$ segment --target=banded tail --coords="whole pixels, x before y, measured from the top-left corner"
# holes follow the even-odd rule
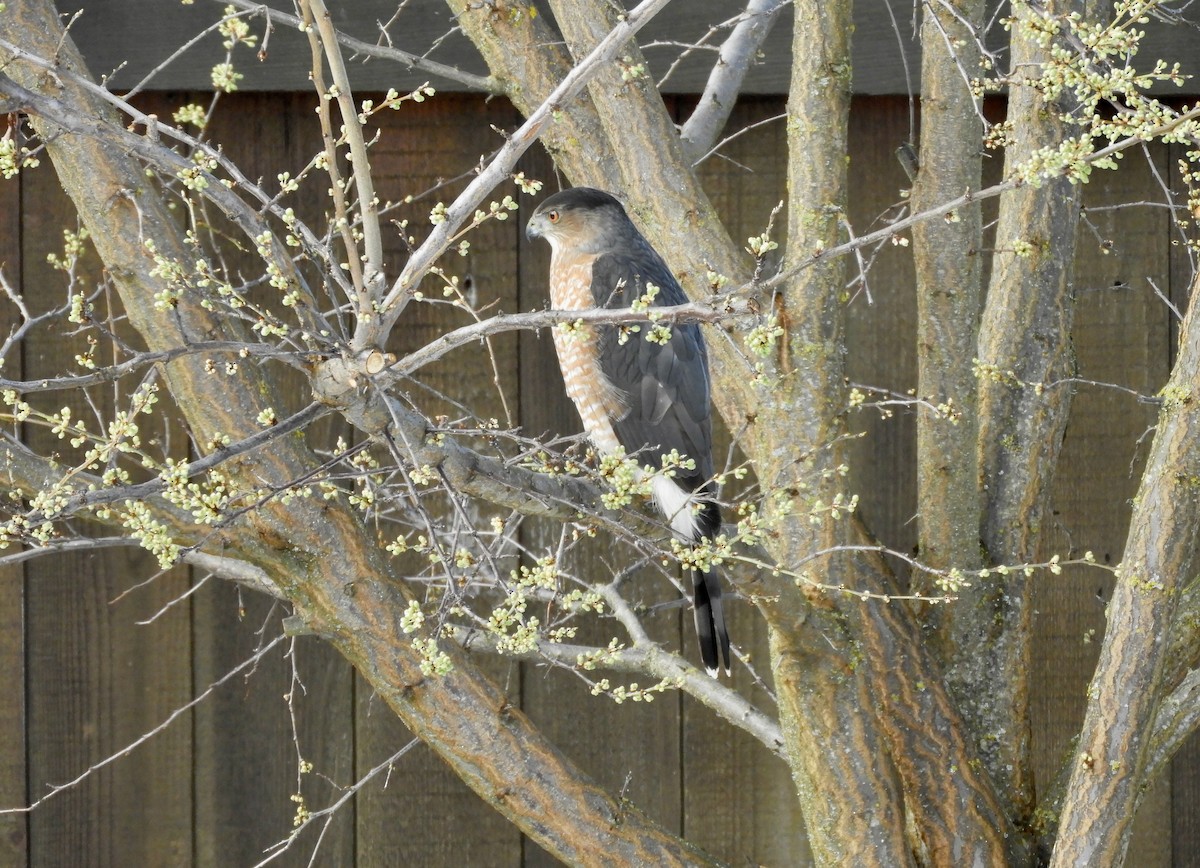
[[[721,582],[716,569],[693,571],[693,602],[696,631],[703,664],[710,675],[716,678],[722,668],[727,676],[731,668],[731,647],[723,610]],[[715,537],[720,527],[720,513],[716,504],[704,496],[710,493],[705,486],[695,492],[688,492],[669,478],[655,477],[653,487],[656,503],[679,538],[694,543]],[[701,504],[698,510],[692,508],[697,503]]]

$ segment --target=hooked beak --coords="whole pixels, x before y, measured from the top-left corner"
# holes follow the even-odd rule
[[[541,215],[535,214],[527,223],[525,234],[528,240],[532,241],[533,239],[541,237],[542,233],[541,228]]]

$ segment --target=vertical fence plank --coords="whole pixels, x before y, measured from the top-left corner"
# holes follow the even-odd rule
[[[198,865],[250,866],[261,860],[266,849],[289,835],[296,806],[288,800],[297,787],[296,759],[284,697],[291,687],[282,650],[278,650],[219,688],[195,710],[195,852]],[[260,646],[280,634],[280,608],[260,597],[214,579],[194,595],[194,682],[198,691],[204,690],[251,657]],[[304,854],[297,852],[295,858],[283,860],[283,864],[299,864]]]
[[[196,711],[197,862],[204,865],[253,865],[263,858],[266,849],[288,839],[299,806],[292,796],[302,795],[305,809],[316,812],[334,802],[354,780],[354,677],[351,667],[327,644],[309,636],[294,642],[294,657],[277,650],[245,676],[228,683]],[[263,178],[266,189],[273,190],[276,173],[286,170],[295,178],[321,146],[313,108],[315,95],[282,95],[236,95],[224,98],[209,133],[250,178]],[[211,581],[195,597],[196,686],[200,691],[251,656],[262,640],[279,635],[285,606],[218,581]],[[355,844],[354,804],[345,804],[326,829],[318,825],[307,829],[274,865],[306,865],[314,857],[319,864],[352,864]],[[289,200],[302,220],[318,218],[327,206],[327,181],[319,177]],[[278,409],[281,415],[301,408],[310,398],[302,374],[276,369],[288,407]],[[328,448],[337,432],[326,424],[306,433],[312,447]],[[262,264],[249,255],[227,261],[248,276],[261,273]],[[312,765],[312,772],[299,774],[300,758]]]
[[[63,783],[129,745],[188,700],[190,687],[189,604],[179,604],[146,627],[137,625],[188,589],[187,571],[174,570],[117,602],[117,597],[158,570],[155,559],[131,547],[42,558],[28,564],[27,636],[30,695],[28,710],[29,785],[32,799],[45,794],[47,785]],[[124,759],[101,770],[31,813],[30,850],[34,865],[74,864],[82,860],[93,866],[191,863],[191,733],[186,716]],[[29,308],[39,312],[65,301],[65,280],[46,264],[47,252],[61,249],[63,228],[76,229],[76,217],[49,164],[24,175],[22,285]],[[74,367],[73,356],[84,347],[60,332],[41,330],[24,345],[24,374],[49,377]],[[87,406],[77,394],[29,395],[30,402],[46,410],[72,405],[73,417],[97,426]],[[35,426],[25,426],[34,448],[58,453],[64,463],[78,460],[82,453]],[[94,252],[80,274],[81,286],[90,292],[100,274]],[[106,410],[111,411],[113,391],[93,393]]]
[[[521,840],[518,831],[462,783],[435,754],[421,746],[404,756],[384,779],[375,780],[358,798],[358,864],[444,866],[485,864],[499,866],[518,864]],[[440,95],[423,104],[407,103],[400,112],[386,112],[372,121],[383,133],[371,156],[379,198],[393,201],[429,192],[411,204],[388,213],[384,229],[386,271],[395,276],[407,255],[407,248],[393,221],[409,219],[408,233],[421,242],[431,227],[427,216],[436,201],[450,202],[470,178],[460,177],[502,141],[488,126],[511,127],[516,117],[508,104],[455,95]],[[505,405],[516,413],[516,338],[507,334],[491,341],[495,371],[486,346],[464,347],[399,384],[395,390],[431,415],[444,414],[455,420],[468,412],[497,419],[502,428],[510,425]],[[499,310],[511,312],[516,308],[515,259],[517,225],[511,217],[506,222],[492,221],[469,234],[470,251],[466,257],[447,257],[442,263],[448,274],[458,277],[478,306],[497,301]],[[360,679],[356,727],[358,768],[363,774],[405,745],[413,737]],[[419,348],[445,331],[471,321],[462,311],[444,304],[411,303],[397,325],[388,349],[399,354]],[[483,661],[483,669],[516,696],[516,668],[507,661]],[[444,300],[442,286],[430,277],[422,287],[431,299]],[[449,507],[441,497],[429,499],[431,512]],[[468,505],[486,516],[487,506]]]
[[[915,273],[910,248],[886,242],[880,249],[861,251],[868,270],[865,282],[849,286],[846,338],[848,349],[846,371],[849,381],[903,394],[917,386]],[[916,543],[916,474],[916,413],[900,407],[889,419],[873,408],[851,415],[851,427],[866,434],[851,447],[850,476],[865,521],[882,543],[902,552],[912,552]],[[911,185],[894,153],[904,142],[914,142],[907,99],[898,97],[858,97],[853,104],[850,123],[849,219],[857,236],[885,226],[887,219],[897,217],[907,201],[900,193]],[[854,262],[848,271],[853,278],[859,271]]]
[[[27,803],[25,734],[26,718],[25,700],[27,689],[26,678],[25,569],[19,565],[0,570],[0,697],[5,697],[0,703],[0,809],[21,807]],[[11,286],[17,286],[21,276],[21,177],[0,182],[0,271]],[[0,815],[0,865],[26,866],[28,857],[28,817],[23,813]],[[19,314],[8,301],[0,301],[0,331],[6,333],[19,322]],[[4,361],[6,376],[21,377],[21,360],[19,350]]]

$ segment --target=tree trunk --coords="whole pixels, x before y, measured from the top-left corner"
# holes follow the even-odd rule
[[[986,567],[1036,562],[1052,483],[1070,406],[1070,389],[1043,389],[1044,384],[1072,375],[1075,366],[1070,337],[1074,316],[1072,273],[1080,195],[1077,185],[1062,177],[1018,188],[1001,199],[991,279],[979,335],[978,459],[983,517],[980,530]],[[978,740],[985,763],[1017,822],[1023,826],[1032,823],[1035,790],[1030,766],[1029,687],[1032,606],[1030,582],[1021,570],[974,580],[951,610],[947,633],[953,654],[946,675]],[[1073,133],[1059,116],[1066,106],[1047,108],[1043,96],[1031,85],[1013,86],[1007,111],[1013,127],[1003,169],[1007,178],[1039,148],[1055,148]],[[1034,77],[1050,51],[1013,26],[1011,66],[1018,78]],[[1050,3],[1053,12],[1085,11],[1083,2]],[[1022,6],[1019,15],[1032,14]]]
[[[975,451],[977,383],[971,366],[976,355],[983,268],[981,205],[974,203],[953,214],[952,219],[924,221],[913,227],[913,252],[916,270],[918,314],[917,330],[918,393],[923,403],[917,408],[917,465],[919,548],[922,561],[933,569],[971,571],[979,566],[979,508]],[[925,7],[923,23],[919,168],[911,199],[915,214],[981,187],[983,111],[959,69],[976,69],[981,58],[974,32],[983,21],[983,0],[962,1]],[[930,590],[928,578],[919,574],[913,577],[919,590]],[[959,649],[944,649],[943,659],[950,659]],[[934,606],[929,613],[938,617],[941,607]]]
[[[1161,689],[1170,628],[1186,583],[1200,566],[1200,400],[1195,391],[1200,378],[1200,319],[1194,299],[1200,290],[1200,281],[1192,281],[1190,306],[1181,331],[1179,354],[1169,381],[1160,394],[1164,402],[1137,498],[1114,593],[1108,607],[1108,625],[1097,668],[1090,687],[1088,709],[1073,760],[1051,865],[1055,868],[1085,864],[1118,866],[1124,863],[1135,810],[1145,783],[1152,728],[1162,700]]]

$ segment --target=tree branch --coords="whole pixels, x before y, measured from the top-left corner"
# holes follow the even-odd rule
[[[0,378],[0,389],[10,389],[20,394],[39,392],[82,389],[91,386],[114,382],[130,374],[157,364],[168,363],[186,355],[210,353],[217,354],[230,354],[260,358],[277,358],[286,362],[293,361],[293,354],[268,345],[227,341],[204,341],[157,352],[140,353],[130,359],[98,369],[89,374],[69,375],[29,380],[13,380]]]
[[[746,301],[726,295],[716,296],[708,303],[692,302],[673,306],[653,307],[637,312],[624,308],[597,308],[586,310],[563,310],[549,309],[517,314],[502,314],[463,326],[446,333],[389,365],[384,383],[397,376],[408,376],[456,349],[476,342],[489,336],[515,330],[540,329],[574,322],[615,325],[653,322],[662,324],[703,323],[717,323],[755,315]],[[630,333],[629,340],[645,339],[641,334]]]
[[[1142,776],[1144,781],[1151,782],[1166,770],[1175,754],[1200,726],[1200,669],[1193,669],[1188,671],[1180,683],[1164,699],[1157,709],[1146,759],[1145,769]]]
[[[359,289],[359,318],[369,318],[373,306],[378,303],[385,278],[382,270],[383,250],[378,207],[367,147],[347,70],[337,44],[337,34],[323,0],[301,0],[303,7],[316,21],[316,34],[309,28],[309,39],[323,49],[333,77],[333,94],[341,112],[343,136],[349,144],[351,170],[358,196],[358,221],[363,237],[363,251],[361,257],[348,219],[342,231],[351,233],[346,243],[347,254],[353,261],[353,269],[362,268],[362,285]],[[336,153],[330,155],[329,170],[336,171]],[[323,106],[330,94],[318,93]],[[335,189],[335,194],[341,202],[341,189]],[[334,176],[335,188],[339,180]]]
[[[642,674],[675,683],[681,691],[692,697],[724,719],[747,732],[777,756],[783,756],[783,742],[778,723],[734,691],[689,663],[684,658],[666,651],[656,643],[645,642],[613,652],[605,651],[598,668],[617,672]],[[535,650],[521,654],[504,656],[534,662],[549,660],[571,669],[578,667],[580,655],[593,655],[598,649],[541,641]],[[460,627],[454,631],[455,640],[467,651],[483,650],[497,654],[495,641],[482,632]]]
[[[395,62],[410,70],[415,70],[461,84],[471,90],[497,95],[504,95],[504,86],[494,77],[478,76],[406,51],[363,41],[335,30],[336,41],[359,55]],[[298,17],[266,5],[258,0],[215,0],[220,4],[229,5],[263,16],[273,23],[282,24],[299,31],[303,30],[303,22]]]
[[[1191,304],[1182,326],[1178,357],[1163,395],[1165,400],[1137,496],[1116,587],[1108,607],[1108,627],[1097,668],[1088,693],[1090,700],[1072,766],[1051,866],[1055,868],[1078,864],[1123,864],[1140,789],[1152,764],[1153,735],[1169,644],[1166,640],[1181,596],[1182,585],[1200,566],[1200,429],[1200,403],[1194,397],[1194,384],[1200,381],[1200,304]],[[1191,725],[1187,715],[1168,712],[1168,730]],[[1200,281],[1194,281],[1189,294],[1194,300],[1200,292]]]
[[[1013,371],[1021,386],[984,374],[979,377],[977,441],[981,513],[979,532],[985,566],[1034,560],[1072,397],[1069,389],[1042,391],[1035,385],[1074,375],[1070,336],[1075,310],[1071,289],[1080,186],[1062,176],[1016,190],[1001,200],[992,270],[975,353],[985,370]],[[1023,575],[992,575],[972,583],[947,615],[946,638],[949,674],[974,732],[994,734],[980,742],[985,764],[1014,814],[1026,824],[1035,807],[1030,752],[1029,689],[1032,618],[1032,583]],[[1013,143],[1005,150],[1005,176],[1009,179],[1040,148],[1055,148],[1073,133],[1062,119],[1069,109],[1063,104],[1048,105],[1035,86],[1013,86],[1008,100],[1014,119]],[[1040,67],[1051,51],[1014,26],[1012,68]],[[1037,248],[1033,256],[1021,257],[1012,252],[1022,238]],[[1083,8],[1073,0],[1062,7]],[[990,698],[982,700],[983,685]]]
[[[710,74],[697,106],[680,131],[683,150],[687,160],[694,165],[712,148],[732,112],[743,82],[760,48],[772,29],[782,8],[790,0],[750,0],[745,10],[739,17],[739,21],[721,47],[717,61]]]

